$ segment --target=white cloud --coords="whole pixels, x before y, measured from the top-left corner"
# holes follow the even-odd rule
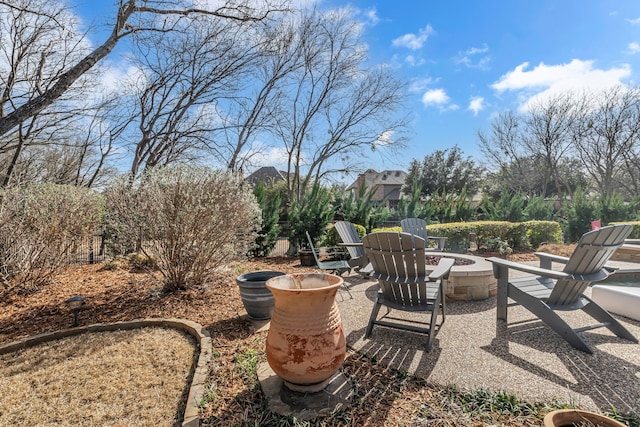
[[[485,43],[482,47],[473,47],[463,52],[458,52],[458,54],[454,60],[458,64],[462,64],[469,68],[477,68],[485,70],[488,69],[488,64],[490,61],[490,56],[486,55],[482,55],[489,51],[489,46]]]
[[[424,91],[429,86],[437,82],[439,80],[428,77],[426,78],[418,79],[413,80],[410,84],[408,90],[412,93],[418,93]]]
[[[368,20],[371,25],[376,25],[380,20],[380,18],[378,17],[376,8],[367,9],[364,13]]]
[[[631,67],[625,64],[619,67],[606,70],[594,68],[594,61],[585,61],[574,59],[569,63],[557,65],[548,65],[541,63],[531,70],[526,70],[529,66],[528,62],[520,64],[513,70],[501,76],[499,80],[493,84],[492,88],[501,93],[508,91],[517,92],[525,99],[521,106],[525,110],[532,102],[547,99],[567,91],[594,90],[602,90],[620,84],[623,80],[631,75]]]
[[[381,133],[378,137],[375,143],[375,145],[380,146],[385,146],[390,144],[393,143],[393,136],[394,132],[391,130],[386,130]]]
[[[406,34],[401,36],[397,38],[392,41],[393,46],[398,47],[405,47],[412,50],[416,50],[421,48],[428,39],[429,35],[433,33],[433,28],[428,24],[424,29],[420,29],[418,35],[411,33]]]
[[[479,96],[471,98],[469,105],[467,109],[473,111],[475,117],[476,115],[485,108],[485,99],[482,97]]]
[[[422,102],[425,107],[435,106],[442,110],[455,110],[459,108],[456,104],[452,104],[450,98],[443,89],[439,88],[426,91],[422,97]]]
[[[423,58],[416,58],[416,57],[412,55],[407,55],[409,56],[405,57],[405,62],[410,66],[414,67],[422,65],[426,62]]]
[[[640,53],[640,43],[636,42],[630,42],[627,49],[627,53],[632,54]]]
[[[640,16],[639,18],[633,19],[627,19],[627,21],[631,23],[633,25],[640,25]]]
[[[278,169],[285,168],[286,166],[287,153],[285,147],[268,147],[261,143],[256,143],[248,150],[243,152],[241,156],[246,162],[249,169],[264,166],[272,166]]]

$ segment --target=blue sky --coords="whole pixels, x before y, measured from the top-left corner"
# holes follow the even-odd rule
[[[500,111],[524,109],[532,99],[540,99],[566,89],[602,88],[619,82],[630,85],[638,85],[640,66],[640,1],[559,0],[405,1],[356,1],[350,2],[364,18],[370,16],[365,35],[373,61],[392,63],[397,71],[412,83],[411,102],[413,125],[410,147],[411,157],[420,159],[437,149],[449,148],[457,144],[468,156],[480,157],[477,130],[489,130],[491,121]],[[408,159],[399,159],[401,168]]]
[[[407,106],[411,117],[407,155],[397,159],[373,159],[372,167],[379,169],[405,169],[412,159],[421,159],[435,150],[459,146],[465,154],[481,160],[477,134],[478,130],[489,130],[492,119],[501,112],[526,108],[527,103],[569,89],[599,89],[619,83],[636,86],[640,80],[640,1],[636,0],[507,0],[445,1],[423,0],[355,0],[348,2],[337,0],[321,0],[320,7],[351,7],[355,17],[364,23],[363,40],[368,46],[372,63],[389,63],[398,74],[409,82],[410,101]],[[76,10],[84,20],[100,22],[107,18],[112,23],[114,7],[110,2],[94,2],[75,0]]]

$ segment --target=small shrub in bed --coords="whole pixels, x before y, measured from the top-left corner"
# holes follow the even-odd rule
[[[5,287],[20,286],[26,291],[35,291],[48,282],[59,269],[77,256],[78,252],[87,249],[80,246],[99,229],[103,212],[103,201],[100,195],[88,189],[66,185],[48,184],[32,184],[21,187],[0,190],[0,275]]]
[[[133,182],[124,176],[105,192],[111,229],[127,230],[133,234],[127,238],[131,241],[140,241],[140,251],[155,261],[159,272],[163,275],[166,292],[182,289],[206,282],[215,269],[228,262],[245,258],[255,241],[261,222],[261,212],[250,186],[244,185],[241,179],[226,172],[185,166],[152,169]]]

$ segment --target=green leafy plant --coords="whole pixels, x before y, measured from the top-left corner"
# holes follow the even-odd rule
[[[272,194],[268,194],[266,187],[263,183],[258,183],[254,189],[254,194],[262,212],[262,224],[261,228],[258,232],[254,247],[250,252],[253,257],[261,257],[268,256],[276,245],[278,239],[279,231],[278,220],[279,222],[279,212],[281,204],[280,194],[277,191]]]
[[[508,242],[499,238],[491,238],[486,241],[485,246],[485,250],[492,252],[497,252],[500,254],[511,254],[514,250],[509,246]]]
[[[300,248],[308,248],[307,238],[305,233],[308,232],[315,245],[323,236],[334,212],[331,203],[331,193],[326,189],[321,187],[319,183],[315,183],[311,189],[305,193],[300,203],[294,201],[289,216],[289,222],[290,228],[289,239],[292,251],[296,251]]]

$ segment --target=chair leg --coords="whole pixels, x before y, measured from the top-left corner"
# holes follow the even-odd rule
[[[526,293],[514,286],[509,285],[509,294],[511,298],[535,315],[574,347],[589,354],[593,353],[591,349],[581,337],[556,313],[545,303],[541,300]]]
[[[589,302],[582,310],[584,311],[595,319],[604,324],[612,332],[618,337],[629,340],[638,344],[638,339],[633,335],[616,319],[607,311],[587,297],[585,297]]]
[[[369,338],[371,335],[373,327],[378,315],[380,308],[382,304],[376,298],[376,301],[372,310],[369,321],[365,333],[365,338]]]

